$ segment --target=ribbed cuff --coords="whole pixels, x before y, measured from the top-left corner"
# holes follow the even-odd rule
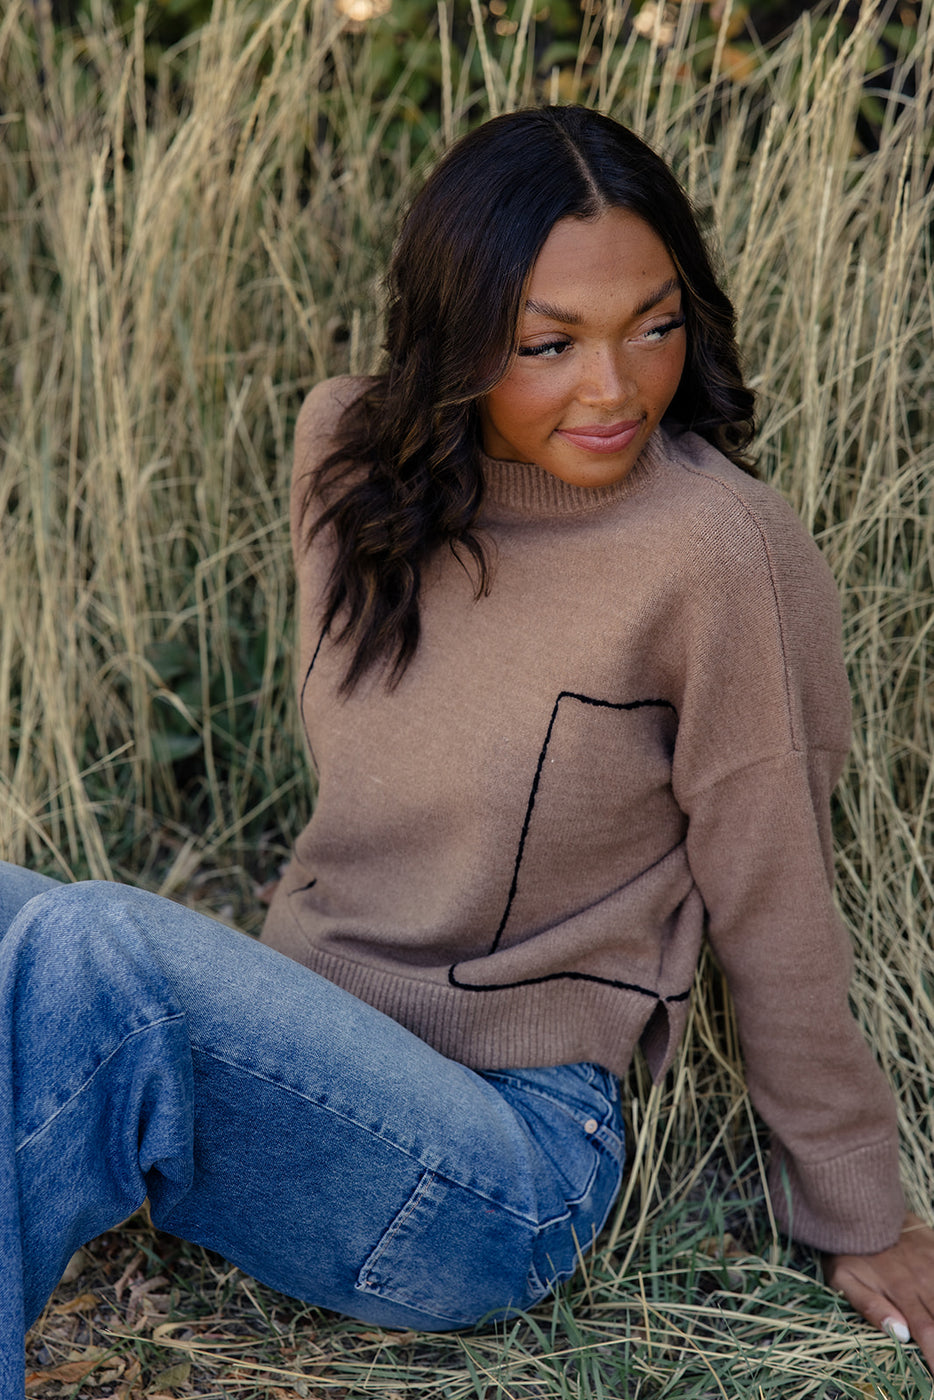
[[[898,1143],[888,1138],[825,1161],[806,1163],[795,1161],[780,1144],[774,1144],[769,1175],[770,1190],[775,1217],[795,1239],[830,1253],[873,1253],[888,1248],[898,1240],[906,1208],[899,1175]]]

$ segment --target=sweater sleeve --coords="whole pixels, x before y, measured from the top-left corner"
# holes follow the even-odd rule
[[[693,523],[703,540],[690,583],[689,624],[681,640],[684,670],[673,776],[675,796],[688,818],[688,860],[707,912],[709,940],[733,995],[751,1099],[774,1134],[770,1181],[775,1214],[795,1238],[833,1252],[873,1252],[897,1240],[905,1209],[898,1174],[897,1122],[892,1094],[850,1011],[848,992],[853,959],[850,941],[833,903],[829,800],[849,742],[849,695],[843,662],[838,598],[829,570],[793,513],[765,486],[741,494],[721,486],[719,506]]]

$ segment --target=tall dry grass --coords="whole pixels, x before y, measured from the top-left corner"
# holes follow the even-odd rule
[[[57,36],[42,5],[10,0],[0,23],[0,78],[7,97],[0,137],[0,441],[0,854],[59,872],[140,878],[171,892],[213,872],[246,919],[251,876],[274,867],[310,807],[290,684],[290,575],[284,514],[291,428],[302,394],[322,374],[371,367],[379,350],[380,272],[400,208],[425,162],[469,122],[545,95],[600,104],[668,153],[709,224],[739,313],[746,359],[761,401],[763,467],[816,532],[842,587],[855,710],[854,756],[836,802],[840,905],[857,943],[856,1006],[900,1097],[908,1190],[921,1211],[934,1199],[934,955],[932,949],[934,522],[934,291],[931,286],[933,5],[925,0],[916,42],[888,88],[875,79],[881,20],[869,4],[855,29],[805,20],[740,83],[717,83],[731,7],[727,6],[710,83],[692,79],[696,6],[681,4],[675,45],[639,47],[623,34],[621,7],[589,12],[599,59],[543,78],[534,72],[534,5],[516,0],[517,36],[502,41],[478,29],[482,86],[446,37],[447,10],[423,46],[445,74],[439,134],[410,120],[403,76],[389,95],[376,90],[367,32],[351,33],[326,0],[217,1],[211,24],[180,52],[155,58],[146,50],[142,7],[127,34],[99,15],[79,36]],[[729,1016],[713,977],[696,1002],[693,1039],[671,1084],[654,1093],[634,1074],[633,1172],[625,1212],[579,1297],[597,1347],[630,1345],[639,1394],[863,1394],[866,1361],[841,1320],[821,1332],[760,1206],[753,1136]],[[772,1382],[723,1380],[722,1360],[685,1370],[702,1333],[710,1356],[724,1305],[659,1303],[685,1289],[684,1235],[697,1199],[723,1223],[709,1186],[734,1164],[745,1182],[737,1208],[770,1257]],[[451,1394],[523,1393],[526,1355],[516,1338],[502,1354],[464,1350]],[[884,113],[875,149],[863,149],[853,132],[868,86]],[[375,1393],[380,1369],[370,1355],[352,1384]],[[416,1364],[391,1384],[430,1393]],[[528,1343],[539,1358],[554,1350],[555,1330]],[[732,1348],[762,1346],[754,1329]]]

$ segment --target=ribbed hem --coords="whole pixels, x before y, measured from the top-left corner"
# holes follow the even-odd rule
[[[897,1140],[886,1139],[819,1163],[792,1162],[777,1142],[773,1143],[769,1180],[773,1208],[778,1221],[796,1239],[830,1253],[874,1253],[892,1246],[898,1238],[905,1214],[905,1203],[900,1184]]]
[[[356,964],[311,947],[302,951],[301,961],[321,975],[390,1016],[446,1056],[475,1069],[519,1068],[593,1061],[622,1077],[628,1068],[637,1041],[657,1002],[650,998],[597,983],[560,979],[542,984],[476,992],[421,978],[405,978],[368,965]]]

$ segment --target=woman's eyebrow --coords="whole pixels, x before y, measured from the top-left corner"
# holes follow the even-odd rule
[[[526,312],[565,324],[572,325],[580,325],[583,319],[580,314],[551,303],[530,298],[525,303]],[[674,275],[645,297],[633,310],[634,317],[645,314],[672,294],[681,290],[681,285],[678,277]]]
[[[649,294],[633,311],[636,316],[644,314],[649,311],[672,294],[681,290],[681,285],[677,276],[672,276],[654,292]]]
[[[530,313],[563,323],[575,325],[580,324],[583,318],[577,313],[563,309],[549,302],[544,302],[533,299],[528,299],[525,304],[525,310]]]

